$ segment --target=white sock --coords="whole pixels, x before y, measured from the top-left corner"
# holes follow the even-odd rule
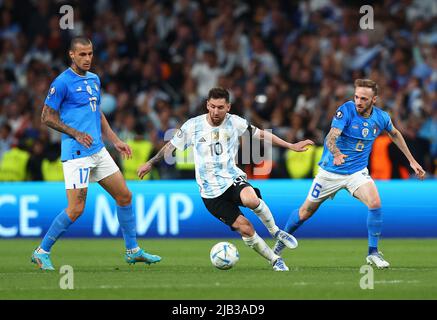
[[[39,246],[36,250],[37,253],[50,254],[50,252],[45,251],[45,250],[40,247]]]
[[[258,207],[254,209],[253,210],[253,211],[263,223],[266,227],[272,236],[276,233],[279,229],[276,224],[272,214],[270,210],[266,204],[262,199],[260,199],[260,203]]]
[[[137,247],[132,249],[128,249],[125,251],[129,254],[133,254],[139,251],[140,249],[140,247]]]
[[[256,231],[252,237],[242,237],[242,238],[246,245],[247,245],[253,249],[259,254],[269,261],[271,264],[279,258],[266,243],[262,238],[258,236]]]

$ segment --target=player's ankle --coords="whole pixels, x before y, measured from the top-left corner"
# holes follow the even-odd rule
[[[369,255],[373,254],[378,253],[378,251],[377,247],[369,247],[368,249],[368,253]]]
[[[275,237],[276,233],[281,230],[278,228],[280,227],[275,226],[274,227],[268,228],[268,230],[272,237]]]
[[[36,250],[36,253],[41,254],[50,254],[50,252],[48,251],[46,251],[39,246]]]
[[[138,252],[140,249],[140,247],[135,247],[137,248],[127,249],[126,248],[126,253],[130,254],[134,254]]]

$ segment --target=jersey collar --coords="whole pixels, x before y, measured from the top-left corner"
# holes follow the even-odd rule
[[[84,76],[83,74],[83,76],[77,73],[70,67],[69,66],[69,70],[75,74],[76,75],[82,78],[86,78],[88,74],[88,70]]]

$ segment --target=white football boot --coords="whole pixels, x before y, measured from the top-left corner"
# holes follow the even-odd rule
[[[289,271],[289,269],[281,257],[279,257],[275,262],[274,260],[273,266],[273,270],[276,271]]]
[[[367,264],[371,265],[375,265],[378,269],[382,269],[387,268],[391,265],[383,258],[382,252],[376,252],[372,254],[371,254],[366,257],[366,260]]]
[[[290,234],[282,230],[279,230],[272,236],[276,239],[281,242],[287,247],[290,249],[294,249],[297,248],[298,244],[298,242],[296,238]]]

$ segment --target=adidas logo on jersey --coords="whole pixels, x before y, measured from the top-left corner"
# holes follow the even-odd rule
[[[206,141],[206,140],[203,136],[200,140],[199,138],[199,143],[207,142]]]

